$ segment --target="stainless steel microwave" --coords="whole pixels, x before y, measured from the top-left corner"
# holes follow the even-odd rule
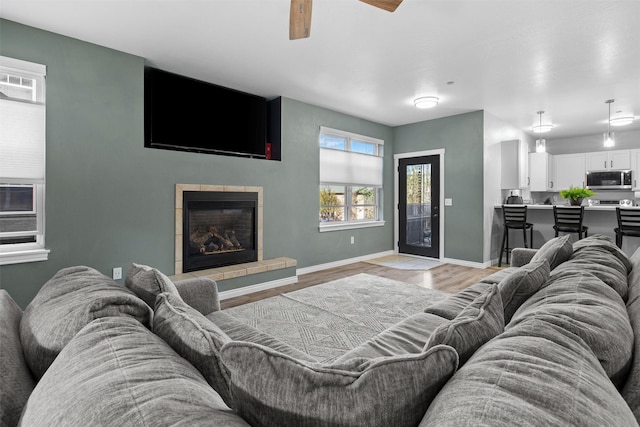
[[[632,189],[632,170],[609,170],[607,171],[593,171],[587,172],[586,179],[586,186],[591,189],[600,190],[615,190]]]

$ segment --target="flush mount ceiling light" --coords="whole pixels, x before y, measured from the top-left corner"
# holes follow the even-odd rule
[[[415,99],[414,101],[414,105],[416,108],[425,109],[432,108],[438,105],[439,99],[438,97],[432,96],[429,96],[425,97],[420,97]]]
[[[612,99],[610,99],[604,102],[608,104],[609,116],[608,125],[608,129],[606,133],[604,133],[604,147],[614,147],[615,145],[614,133],[610,131],[611,121],[611,104],[616,100]]]
[[[609,122],[611,126],[623,126],[631,124],[634,120],[634,116],[626,116],[622,117],[617,117],[612,119],[611,118]]]
[[[542,115],[545,111],[538,111],[537,114],[539,114],[540,118],[539,124],[532,127],[533,132],[538,133],[544,133],[548,132],[553,128],[553,124],[542,124]]]

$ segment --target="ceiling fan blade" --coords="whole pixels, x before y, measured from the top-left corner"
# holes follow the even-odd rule
[[[292,40],[310,37],[310,32],[311,20],[312,4],[312,0],[291,0],[290,12],[290,16],[289,39]]]
[[[390,12],[394,12],[399,5],[401,4],[402,0],[359,0],[368,4]]]

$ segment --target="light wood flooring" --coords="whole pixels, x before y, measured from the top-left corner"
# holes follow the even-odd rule
[[[361,273],[365,273],[452,293],[456,293],[477,282],[483,278],[497,271],[499,267],[491,267],[483,269],[451,264],[445,264],[426,270],[406,270],[377,265],[365,262],[358,262],[349,265],[338,267],[299,276],[297,283],[224,300],[220,301],[222,309],[240,305],[270,297]]]

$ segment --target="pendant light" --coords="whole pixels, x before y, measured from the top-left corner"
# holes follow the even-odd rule
[[[539,111],[536,113],[540,115],[540,120],[539,124],[532,127],[532,131],[536,133],[544,133],[548,132],[553,128],[553,124],[542,124],[542,120],[541,118],[544,111]]]
[[[546,151],[546,139],[540,138],[539,137],[536,141],[536,152],[540,153]],[[542,124],[542,115],[545,111],[538,111],[537,114],[539,114],[539,125],[537,128],[539,133],[542,132],[543,127]],[[534,131],[535,129],[537,127],[534,127]]]
[[[609,114],[608,121],[608,129],[606,133],[604,135],[604,147],[607,148],[614,147],[615,145],[614,133],[610,131],[611,117],[611,104],[616,100],[612,99],[610,99],[605,101],[608,105]]]

